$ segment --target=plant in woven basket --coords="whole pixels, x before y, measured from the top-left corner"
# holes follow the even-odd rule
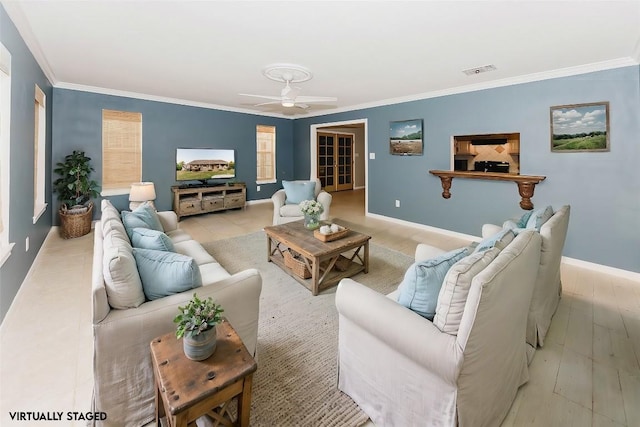
[[[86,207],[92,198],[97,198],[99,195],[98,191],[99,187],[96,181],[89,178],[94,169],[91,165],[91,158],[87,157],[83,151],[74,150],[72,153],[66,156],[63,162],[58,162],[53,172],[61,176],[53,182],[54,192],[58,193],[58,199],[61,203],[61,209],[77,209],[80,207]]]
[[[57,193],[58,199],[61,203],[58,212],[60,220],[60,231],[63,238],[74,238],[88,234],[91,230],[91,221],[93,213],[93,203],[91,199],[99,196],[97,182],[89,178],[94,169],[91,165],[91,158],[87,157],[83,151],[74,150],[71,154],[67,155],[63,162],[58,162],[54,171],[60,177],[53,182],[53,191]]]

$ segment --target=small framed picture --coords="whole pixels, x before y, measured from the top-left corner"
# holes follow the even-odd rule
[[[610,151],[609,118],[609,102],[592,103],[555,106],[550,108],[551,144],[551,152],[605,152]]]
[[[390,122],[390,154],[395,155],[410,156],[423,154],[423,146],[422,119],[412,119],[414,120],[398,121],[394,121]]]

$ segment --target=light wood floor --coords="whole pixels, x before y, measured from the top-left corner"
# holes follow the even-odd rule
[[[522,387],[503,426],[640,426],[640,283],[570,266],[563,266],[562,275],[564,292],[544,347],[538,351],[530,367],[530,382]],[[72,240],[62,240],[53,231],[47,239],[11,308],[0,327],[0,426],[21,426],[29,423],[11,421],[9,413],[13,411],[89,411],[92,383],[91,367],[92,353],[90,293],[92,234]],[[424,230],[364,216],[364,191],[360,191],[335,193],[330,216],[346,222],[357,223],[360,230],[373,236],[373,241],[412,256],[417,243],[424,242],[450,250],[469,242]],[[180,226],[201,242],[217,240],[257,231],[272,222],[272,203],[250,204],[246,209],[184,218]],[[63,422],[54,424],[85,426],[84,422]]]

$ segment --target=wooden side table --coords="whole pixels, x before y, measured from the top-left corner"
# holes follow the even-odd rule
[[[165,416],[170,427],[184,427],[195,425],[195,420],[204,415],[210,416],[221,425],[230,426],[234,425],[249,426],[251,401],[252,376],[257,368],[257,364],[246,348],[237,334],[228,321],[224,320],[221,324],[217,325],[217,347],[214,354],[204,361],[192,361],[184,356],[182,340],[176,339],[175,333],[170,333],[154,339],[150,345],[156,385],[156,425],[160,426],[160,419]],[[227,410],[230,402],[238,397],[238,415],[235,424]]]

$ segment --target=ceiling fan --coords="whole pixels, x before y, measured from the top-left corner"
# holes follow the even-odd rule
[[[263,74],[269,79],[285,83],[285,87],[281,90],[280,96],[239,93],[239,95],[259,98],[269,100],[269,101],[256,104],[253,106],[260,106],[280,104],[283,107],[289,108],[294,107],[304,109],[308,109],[310,103],[325,102],[333,102],[337,101],[337,97],[311,96],[303,96],[299,95],[301,91],[300,87],[291,86],[291,83],[297,83],[309,80],[313,77],[309,69],[293,64],[274,64],[263,69]]]

